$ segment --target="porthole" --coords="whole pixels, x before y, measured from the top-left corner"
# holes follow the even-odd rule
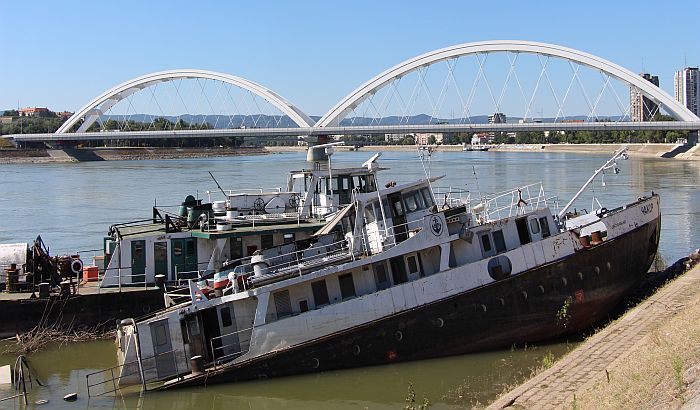
[[[503,298],[499,298],[500,305],[503,306],[505,305],[505,300]]]
[[[583,280],[583,273],[579,271],[577,274],[580,280]]]
[[[355,344],[353,347],[353,354],[356,356],[360,354],[361,350],[359,345]]]
[[[564,287],[566,287],[568,283],[567,279],[564,277],[562,277],[561,280]]]
[[[480,306],[483,312],[486,312],[487,310],[487,308],[485,304],[481,304],[481,306]]]
[[[512,266],[511,262],[507,256],[503,255],[499,255],[489,260],[487,266],[488,271],[490,276],[496,281],[504,279],[510,276],[512,270]]]
[[[600,274],[600,268],[597,266],[595,266],[594,269],[594,271],[596,274]]]
[[[545,293],[545,289],[544,286],[540,285],[539,284],[539,289],[542,295],[543,294]]]
[[[396,340],[399,341],[401,341],[403,339],[403,335],[401,331],[396,331],[394,335]]]
[[[438,318],[435,320],[435,324],[438,328],[442,328],[444,325],[444,320],[442,318]]]
[[[319,368],[320,364],[320,362],[318,358],[313,358],[312,361],[312,368],[316,369]]]
[[[523,290],[522,295],[525,300],[527,300],[528,296],[527,292],[525,290],[524,292]]]
[[[608,260],[608,262],[606,262],[606,267],[609,272],[612,268],[611,264]]]

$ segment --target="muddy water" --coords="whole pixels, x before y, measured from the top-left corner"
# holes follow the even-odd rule
[[[403,408],[409,382],[414,383],[418,402],[425,396],[435,408],[463,408],[478,401],[484,403],[540,365],[547,354],[558,356],[567,350],[566,342],[533,348],[491,352],[449,358],[280,379],[217,386],[138,396],[87,398],[85,374],[115,364],[114,344],[110,341],[75,344],[31,355],[30,361],[47,387],[36,387],[30,391],[30,402],[48,398],[49,404],[37,408],[115,408],[174,409],[198,407],[207,408]],[[305,167],[302,153],[287,153],[266,156],[146,161],[104,162],[74,164],[0,165],[0,243],[27,242],[40,233],[54,254],[99,248],[109,224],[150,217],[150,208],[156,199],[159,205],[177,205],[189,193],[206,198],[206,189],[217,200],[216,186],[206,172],[211,170],[225,188],[284,187],[287,170]],[[425,166],[433,176],[447,174],[437,185],[461,187],[476,196],[542,180],[548,195],[557,195],[563,205],[608,156],[555,153],[437,152]],[[602,206],[612,208],[653,191],[661,193],[662,219],[661,253],[669,263],[700,246],[700,189],[700,163],[658,159],[633,159],[619,163],[621,175],[607,175],[604,187],[599,178],[592,187]],[[392,168],[380,175],[380,183],[412,181],[425,175],[415,152],[386,152],[379,160],[380,165]],[[351,153],[338,153],[333,157],[336,165],[357,166],[371,155],[370,150]],[[574,205],[578,208],[591,209],[592,197],[589,191]],[[65,394],[76,391],[80,396],[76,403],[65,403],[61,399]],[[20,408],[18,401],[3,401],[0,408]],[[0,366],[14,361],[15,356],[0,356]],[[7,386],[0,386],[0,398],[12,394]]]
[[[157,409],[170,410],[196,408],[215,409],[245,408],[250,409],[312,409],[403,408],[407,396],[409,383],[413,383],[418,403],[427,398],[433,408],[465,408],[477,403],[486,403],[510,385],[517,383],[545,361],[545,357],[557,357],[574,346],[575,342],[554,344],[415,362],[242,383],[217,385],[166,392],[149,392],[142,397],[134,391],[115,396],[87,397],[86,373],[116,365],[115,347],[113,341],[98,341],[72,344],[30,355],[29,361],[39,379],[46,387],[35,385],[29,391],[30,408],[73,409],[101,408],[116,409]],[[21,408],[20,399],[0,402],[0,408]],[[72,403],[64,402],[61,397],[72,392],[78,392],[78,400]],[[14,362],[15,355],[1,355],[0,366]],[[14,394],[10,387],[0,385],[0,398]],[[42,399],[50,402],[42,406],[33,403]],[[99,393],[100,387],[91,388],[91,394]]]

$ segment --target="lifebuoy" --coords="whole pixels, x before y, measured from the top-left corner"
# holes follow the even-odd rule
[[[73,274],[77,275],[82,271],[83,267],[83,263],[81,259],[72,259],[70,264],[70,268]]]

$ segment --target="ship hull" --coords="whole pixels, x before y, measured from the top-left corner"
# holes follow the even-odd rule
[[[208,371],[202,376],[189,377],[162,385],[162,389],[194,385],[239,381],[431,358],[509,347],[515,344],[538,342],[579,332],[605,319],[610,311],[640,282],[652,263],[658,248],[660,221],[659,217],[621,236],[581,250],[565,258],[481,287],[299,345],[241,362],[227,364]]]

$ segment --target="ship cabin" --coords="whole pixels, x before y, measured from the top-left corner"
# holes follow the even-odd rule
[[[351,204],[327,220],[327,224],[310,237],[259,251],[249,261],[228,270],[229,285],[220,297],[204,294],[194,281],[189,281],[190,297],[186,302],[173,305],[132,325],[120,325],[118,333],[118,358],[123,367],[121,385],[139,382],[133,367],[136,362],[134,343],[140,343],[141,356],[156,362],[145,379],[177,381],[180,377],[189,377],[189,357],[200,356],[208,369],[246,361],[273,352],[277,352],[358,326],[504,278],[555,258],[552,245],[544,243],[561,232],[543,197],[509,193],[518,200],[504,206],[497,206],[498,198],[481,199],[472,207],[469,199],[445,197],[444,203],[436,206],[433,184],[439,177],[398,185],[392,183],[374,192],[353,192]],[[557,249],[567,248],[563,242]]]
[[[104,272],[101,287],[128,286],[147,286],[156,283],[156,275],[162,275],[166,282],[184,281],[221,270],[224,261],[233,266],[243,263],[258,251],[280,246],[309,238],[324,225],[324,219],[351,203],[351,192],[371,193],[377,190],[376,172],[383,169],[370,165],[366,167],[327,169],[317,163],[314,169],[289,172],[286,190],[226,190],[207,192],[208,199],[196,199],[189,195],[176,210],[154,207],[149,219],[111,225],[108,236],[104,238]],[[224,200],[212,200],[212,196],[220,193]]]

